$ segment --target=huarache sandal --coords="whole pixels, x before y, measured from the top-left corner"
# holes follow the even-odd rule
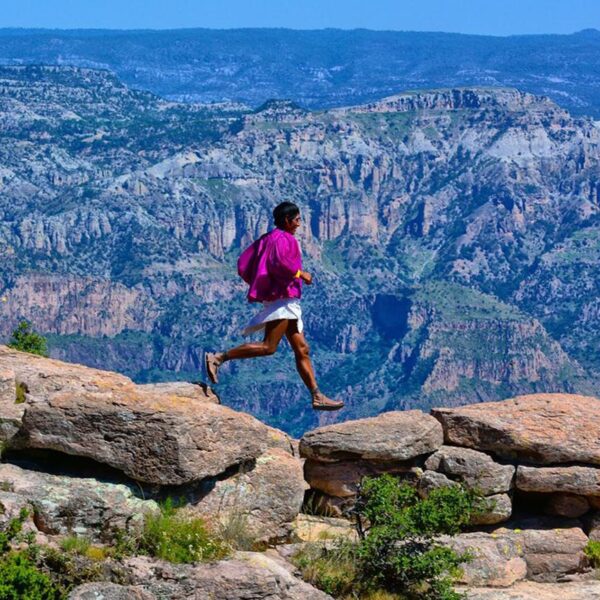
[[[344,402],[342,401],[333,400],[329,398],[321,392],[318,391],[313,394],[312,401],[312,408],[315,410],[329,411],[333,411],[338,410],[344,407]]]

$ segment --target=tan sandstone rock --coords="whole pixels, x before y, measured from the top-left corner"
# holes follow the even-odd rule
[[[360,459],[372,461],[405,461],[432,452],[441,446],[443,439],[442,427],[434,418],[418,410],[401,412],[397,411],[384,413],[376,417],[357,420],[321,427],[305,434],[300,443],[301,456],[324,462],[348,459]]]
[[[531,394],[499,402],[490,402],[454,408],[435,408],[431,413],[443,424],[445,443],[491,452],[500,457],[519,460],[542,465],[571,462],[575,461],[600,465],[600,399],[568,394]]]
[[[248,470],[242,470],[226,479],[208,483],[209,490],[185,509],[191,513],[219,520],[226,526],[234,520],[258,541],[272,541],[286,539],[292,531],[292,522],[299,513],[307,486],[304,480],[300,460],[281,449],[275,448],[267,451],[257,458],[254,467]]]
[[[20,448],[44,448],[93,459],[118,469],[136,480],[153,484],[178,485],[216,476],[233,466],[254,460],[269,448],[281,448],[291,453],[290,438],[282,432],[269,427],[249,415],[206,401],[138,386],[125,376],[12,351],[0,346],[0,367],[13,369],[17,379],[27,386],[26,405],[21,430],[11,443]]]

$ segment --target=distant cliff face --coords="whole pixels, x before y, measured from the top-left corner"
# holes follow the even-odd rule
[[[2,29],[0,33],[0,64],[50,64],[109,69],[117,74],[125,83],[175,100],[205,102],[232,100],[257,106],[272,98],[290,98],[310,108],[317,109],[362,104],[405,90],[477,86],[518,87],[531,93],[547,95],[573,112],[600,117],[599,72],[597,58],[600,47],[600,32],[592,29],[568,35],[525,35],[501,37],[422,32],[344,30],[299,31],[280,29],[133,31],[97,30],[93,31],[21,30]]]
[[[107,73],[69,68],[0,68],[0,247],[5,258],[0,267],[0,329],[6,337],[20,317],[29,317],[37,328],[50,334],[53,355],[122,371],[143,381],[174,377],[196,378],[202,348],[240,343],[239,330],[251,314],[234,264],[240,249],[269,228],[272,207],[285,198],[299,203],[305,220],[299,236],[308,269],[315,272],[315,285],[305,292],[306,323],[323,389],[348,398],[347,417],[374,413],[384,408],[454,404],[535,391],[589,391],[598,377],[598,279],[600,185],[598,181],[600,131],[590,119],[574,118],[549,100],[508,89],[455,89],[403,94],[353,108],[309,112],[289,102],[270,102],[254,112],[236,105],[184,106],[129,90]],[[274,358],[228,365],[221,390],[224,400],[295,432],[316,423],[286,349]]]

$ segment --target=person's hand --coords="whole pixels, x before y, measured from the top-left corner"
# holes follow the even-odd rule
[[[312,283],[312,276],[310,273],[302,271],[301,275],[300,276],[301,278],[306,284],[311,285]]]

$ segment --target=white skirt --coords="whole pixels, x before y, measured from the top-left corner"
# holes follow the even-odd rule
[[[250,321],[242,331],[242,335],[248,335],[264,328],[266,323],[270,321],[281,319],[297,320],[297,327],[299,332],[303,331],[302,313],[300,303],[297,298],[286,298],[278,300],[263,302],[263,307]]]

